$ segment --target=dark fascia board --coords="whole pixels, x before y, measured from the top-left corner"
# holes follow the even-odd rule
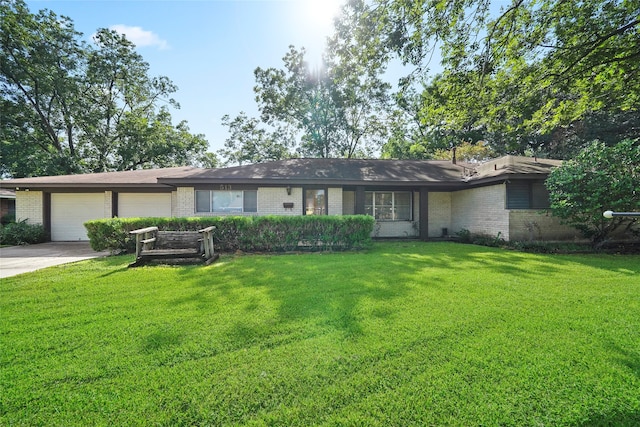
[[[546,180],[549,174],[517,174],[502,174],[498,176],[494,176],[490,177],[472,180],[466,182],[468,188],[470,188],[495,184],[502,183],[512,180],[526,180],[533,181]]]
[[[29,184],[3,185],[4,188],[10,188],[18,190],[44,191],[59,190],[67,192],[84,192],[81,190],[98,191],[117,191],[123,189],[130,190],[143,189],[145,190],[163,192],[172,191],[174,187],[164,184],[118,184],[114,185],[96,184],[90,184],[86,183],[78,184],[40,183],[38,184]]]
[[[241,178],[191,179],[187,178],[183,179],[159,178],[157,182],[176,187],[188,186],[219,185],[223,184],[240,185],[275,186],[310,186],[308,185],[331,187],[357,186],[376,187],[384,186],[405,187],[442,187],[462,189],[469,185],[461,180],[458,182],[450,181],[436,182],[414,181],[352,181],[342,180],[320,179],[299,180],[297,179],[251,179]]]

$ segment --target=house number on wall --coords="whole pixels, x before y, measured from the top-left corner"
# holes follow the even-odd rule
[[[232,186],[230,185],[220,185],[220,190],[225,190],[227,191],[232,190]]]

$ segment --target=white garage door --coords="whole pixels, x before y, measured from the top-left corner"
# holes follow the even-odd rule
[[[52,241],[67,241],[88,240],[87,234],[83,224],[88,220],[104,218],[104,193],[51,193],[51,237]]]
[[[171,217],[171,193],[118,193],[118,216],[122,218],[131,217]]]

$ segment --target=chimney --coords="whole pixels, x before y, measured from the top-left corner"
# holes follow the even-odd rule
[[[454,146],[451,151],[452,157],[452,164],[457,164],[456,153],[456,147]]]

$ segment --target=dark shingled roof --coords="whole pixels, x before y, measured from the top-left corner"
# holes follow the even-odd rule
[[[191,167],[173,167],[171,168],[147,169],[130,171],[110,172],[86,174],[52,176],[25,178],[0,181],[0,185],[5,188],[27,187],[44,188],[67,187],[81,187],[85,188],[96,187],[167,187],[158,183],[158,178],[169,176],[178,178],[203,169]]]
[[[492,178],[501,177],[507,175],[511,177],[517,176],[523,178],[541,178],[546,177],[552,169],[562,164],[562,160],[543,159],[528,157],[508,155],[500,158],[491,160],[475,166],[473,174],[469,180],[470,182],[478,180],[491,180]]]
[[[283,183],[283,179],[290,184],[381,184],[415,184],[462,183],[464,175],[464,166],[453,164],[449,161],[391,160],[334,159],[289,159],[280,161],[218,169],[205,169],[177,179],[168,176],[159,181],[168,183],[199,184],[224,182],[241,183]]]
[[[214,169],[205,169],[190,167],[182,167],[88,174],[26,178],[1,181],[0,186],[6,188],[85,188],[89,189],[122,188],[153,188],[157,190],[168,189],[175,186],[225,184],[268,185],[385,185],[394,186],[409,185],[414,186],[423,185],[444,190],[451,190],[486,184],[509,178],[532,179],[542,179],[555,167],[559,166],[563,161],[513,156],[507,156],[478,164],[462,163],[454,164],[450,161],[416,160],[315,159],[292,159],[242,166]]]

